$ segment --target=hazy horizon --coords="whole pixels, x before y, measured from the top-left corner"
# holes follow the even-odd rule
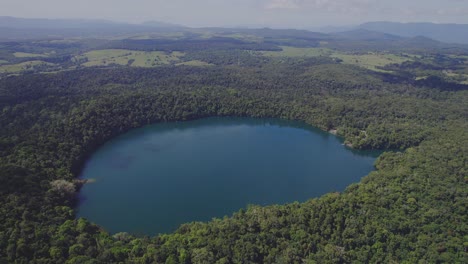
[[[201,0],[197,1],[181,0],[135,0],[131,2],[120,0],[84,0],[80,1],[60,0],[44,0],[40,1],[24,0],[0,0],[0,16],[8,16],[26,18],[70,19],[103,19],[117,22],[138,23],[146,21],[159,21],[195,27],[223,26],[228,27],[245,26],[256,26],[280,28],[311,28],[331,26],[342,26],[355,25],[371,21],[414,22],[451,23],[468,24],[468,1],[460,0],[414,0],[410,2],[401,0],[386,1],[370,0],[234,0]]]

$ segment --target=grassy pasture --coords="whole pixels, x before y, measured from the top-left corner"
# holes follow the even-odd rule
[[[21,63],[9,65],[4,65],[0,66],[0,73],[17,73],[31,69],[35,66],[44,65],[46,65],[51,66],[55,64],[45,62],[43,61],[36,60],[32,61],[29,61]]]
[[[389,64],[398,63],[398,64],[410,60],[410,58],[397,55],[393,54],[379,53],[355,54],[348,54],[336,51],[326,48],[298,48],[294,47],[282,46],[283,51],[267,51],[262,53],[266,56],[277,57],[310,57],[327,56],[340,59],[344,62],[341,63],[355,65],[366,68],[370,70],[379,71],[384,71],[377,68],[377,67],[381,67]]]
[[[190,60],[192,61],[187,61],[175,64],[178,66],[184,65],[189,66],[210,66],[214,65],[203,61],[197,60]]]
[[[467,73],[463,71],[458,72],[448,71],[443,71],[443,73],[453,81],[463,84],[468,84],[468,73]]]
[[[331,57],[337,58],[342,60],[344,64],[350,64],[355,65],[366,68],[370,70],[379,71],[384,71],[377,68],[377,67],[381,67],[386,65],[395,63],[400,64],[411,59],[392,54],[371,53],[365,54],[353,54],[335,53],[331,55]]]
[[[278,57],[311,57],[326,56],[330,56],[333,52],[332,50],[325,48],[299,48],[286,46],[282,46],[280,47],[284,50],[280,51],[266,51],[262,52],[265,56]]]
[[[5,64],[9,62],[6,60],[0,60],[0,64]]]
[[[261,42],[263,39],[260,37],[254,35],[235,33],[231,34],[223,34],[218,36],[221,37],[225,37],[237,39],[250,42]]]
[[[137,35],[129,37],[128,38],[137,40],[154,39],[179,39],[184,37],[186,35],[182,32],[161,32],[157,33],[152,33],[141,35]]]
[[[14,55],[14,56],[18,58],[22,58],[39,57],[46,57],[49,55],[43,54],[30,53],[20,52],[16,52],[12,54]]]
[[[177,63],[184,54],[180,52],[176,52],[168,53],[156,51],[152,52],[138,51],[118,49],[107,49],[105,50],[97,50],[91,51],[81,55],[81,58],[85,57],[89,60],[82,65],[89,67],[94,66],[108,66],[113,64],[124,65],[128,65],[136,67],[152,67],[162,65]]]
[[[466,61],[464,62],[467,63],[468,61],[468,55],[449,55],[450,58],[458,59],[462,59]]]

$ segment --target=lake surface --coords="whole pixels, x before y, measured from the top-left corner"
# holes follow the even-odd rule
[[[97,150],[86,164],[81,177],[96,180],[82,187],[80,195],[81,200],[77,216],[86,218],[102,226],[111,233],[124,232],[152,235],[174,231],[180,224],[193,221],[207,221],[215,217],[229,216],[250,204],[266,205],[287,203],[297,201],[301,202],[335,191],[342,191],[350,184],[358,181],[374,169],[373,164],[379,153],[371,152],[352,151],[344,147],[341,139],[300,122],[271,119],[231,118],[209,118],[193,121],[156,124],[133,130],[110,141]]]

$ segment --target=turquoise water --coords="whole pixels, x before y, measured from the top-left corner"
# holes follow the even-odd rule
[[[351,183],[356,182],[373,170],[373,164],[378,153],[352,151],[345,148],[339,138],[299,122],[270,119],[230,118],[209,118],[195,121],[156,124],[133,130],[108,142],[94,153],[85,166],[81,178],[96,180],[82,187],[80,195],[81,200],[77,216],[86,218],[102,226],[111,233],[122,232],[151,235],[174,231],[180,224],[193,221],[208,221],[215,217],[228,216],[249,204],[270,205],[297,201],[302,202],[329,192],[342,191]]]

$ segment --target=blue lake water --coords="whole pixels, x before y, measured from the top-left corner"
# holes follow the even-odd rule
[[[77,214],[99,224],[111,233],[124,232],[150,235],[172,232],[181,224],[194,221],[208,221],[215,217],[228,216],[249,204],[270,205],[297,201],[301,202],[335,191],[342,191],[350,184],[358,181],[374,169],[373,164],[379,152],[351,151],[344,147],[341,139],[300,122],[275,119],[229,118],[208,118],[194,121],[156,124],[133,130],[108,142],[96,151],[86,164],[81,177],[96,180],[84,186],[80,193],[81,202]]]

